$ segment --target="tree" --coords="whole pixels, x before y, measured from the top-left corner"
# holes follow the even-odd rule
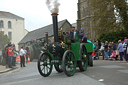
[[[1,31],[0,34],[0,47],[3,48],[4,48],[5,45],[10,42],[10,39],[6,36],[8,35],[4,35]]]
[[[115,9],[117,13],[116,14],[117,18],[118,16],[119,22],[121,22],[122,25],[124,29],[126,29],[128,32],[128,0],[114,0]]]
[[[128,6],[126,0],[91,0],[91,6],[93,17],[92,16],[92,21],[96,22],[95,23],[95,28],[92,29],[97,30],[97,34],[107,33],[119,30],[119,29],[123,29],[124,28],[128,30]],[[118,24],[117,22],[118,20]]]

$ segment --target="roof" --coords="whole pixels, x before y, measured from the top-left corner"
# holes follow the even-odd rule
[[[21,17],[11,13],[10,12],[0,11],[0,18],[5,18],[18,19],[25,19]]]
[[[29,32],[19,43],[20,44],[28,42],[32,40],[40,39],[45,37],[45,32],[48,32],[48,36],[53,36],[53,24],[47,26],[34,30]],[[66,22],[70,24],[71,25],[67,20],[63,20],[59,22],[58,23],[58,29],[62,28],[63,26]]]

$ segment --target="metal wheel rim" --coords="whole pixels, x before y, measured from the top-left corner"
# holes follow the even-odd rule
[[[45,54],[41,56],[40,59],[40,64],[39,62],[41,72],[45,75],[49,74],[52,67],[51,64],[52,66],[51,61],[50,56],[49,56]]]
[[[68,73],[73,74],[75,72],[76,66],[75,68],[76,61],[75,63],[75,58],[74,53],[73,55],[70,51],[69,53],[67,53],[65,62],[66,70]],[[72,63],[73,63],[73,64],[72,65]]]
[[[87,54],[85,59],[84,57],[85,53],[86,54],[85,48],[86,47],[82,46],[81,54],[82,58],[81,56],[82,60],[82,66],[84,67],[86,64]]]

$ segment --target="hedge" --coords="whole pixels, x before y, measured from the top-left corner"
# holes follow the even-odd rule
[[[101,34],[98,39],[99,41],[103,42],[107,41],[110,42],[114,41],[112,42],[118,42],[118,40],[124,40],[124,37],[127,37],[128,39],[128,31],[124,30],[122,30],[120,31],[112,32],[104,34]]]

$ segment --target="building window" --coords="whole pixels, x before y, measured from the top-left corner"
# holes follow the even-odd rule
[[[4,27],[4,23],[2,19],[0,22],[0,28],[3,28]]]
[[[8,32],[8,36],[11,41],[12,39],[12,32]]]
[[[11,21],[8,21],[8,28],[11,28]]]

